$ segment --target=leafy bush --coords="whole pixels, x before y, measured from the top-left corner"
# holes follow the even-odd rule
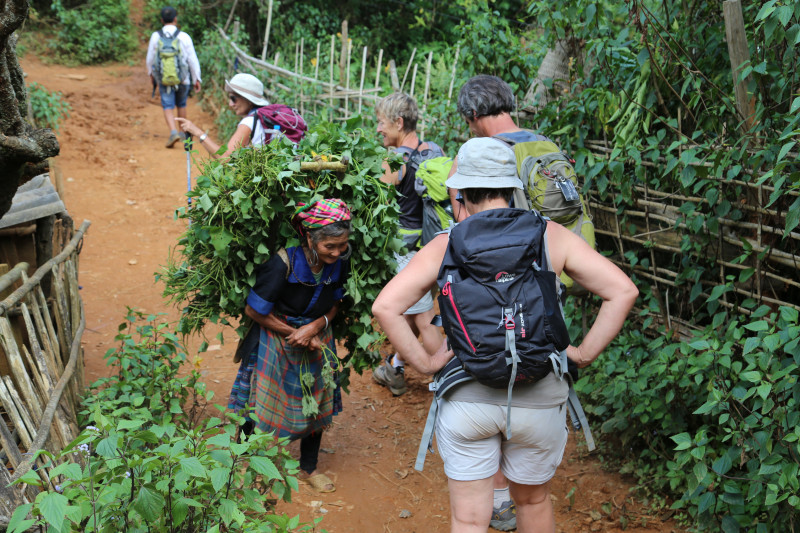
[[[576,389],[592,402],[585,408],[590,415],[603,421],[601,427],[606,443],[605,452],[624,464],[622,471],[635,474],[649,493],[675,494],[680,498],[672,507],[685,510],[699,527],[727,531],[790,531],[800,517],[800,445],[800,382],[800,322],[797,310],[782,306],[777,312],[760,305],[748,319],[721,312],[714,315],[712,324],[693,338],[673,343],[665,337],[650,340],[634,329],[628,327],[576,384]]]
[[[71,110],[71,106],[63,97],[62,93],[57,91],[51,92],[41,85],[33,81],[28,87],[28,96],[31,109],[32,118],[37,126],[50,128],[55,130],[59,129],[61,121],[69,116]]]
[[[86,427],[76,439],[56,457],[45,450],[38,452],[57,465],[49,473],[53,485],[44,488],[37,472],[30,471],[18,481],[43,488],[33,503],[17,507],[8,526],[9,533],[19,533],[34,525],[45,526],[48,531],[129,532],[164,531],[179,533],[206,531],[210,533],[235,530],[273,532],[305,531],[309,528],[298,523],[300,518],[274,514],[274,501],[267,497],[290,499],[291,490],[297,490],[297,464],[284,448],[287,441],[259,432],[245,437],[239,434],[240,417],[230,414],[197,425],[192,418],[210,397],[195,370],[183,378],[176,375],[185,357],[174,334],[168,332],[166,324],[156,324],[156,317],[129,312],[129,323],[120,325],[120,348],[107,352],[107,362],[119,374],[96,382],[85,399],[83,416],[94,424]],[[146,322],[136,326],[136,336],[131,330],[136,320]]]
[[[296,147],[286,139],[255,149],[240,149],[227,160],[206,161],[191,196],[192,207],[179,209],[179,215],[191,223],[179,241],[180,255],[173,257],[159,276],[166,284],[164,295],[185,307],[179,325],[181,333],[198,332],[207,321],[227,323],[242,316],[249,291],[255,283],[257,266],[264,263],[279,247],[298,245],[297,235],[290,222],[297,202],[311,203],[322,198],[336,197],[345,201],[353,213],[350,241],[353,252],[350,260],[351,272],[345,288],[346,296],[333,323],[335,337],[343,341],[349,353],[350,364],[359,372],[379,361],[378,344],[382,337],[373,330],[371,319],[371,306],[378,293],[393,275],[396,267],[393,253],[401,249],[402,241],[396,237],[399,208],[394,200],[395,190],[380,181],[387,153],[375,135],[365,135],[360,118],[355,117],[341,125],[323,122],[313,126]],[[347,161],[347,169],[341,173],[329,170],[319,172],[301,171],[301,161]]]
[[[109,0],[91,0],[80,6],[67,9],[60,0],[53,0],[53,8],[59,23],[56,39],[51,43],[56,53],[67,61],[75,61],[82,64],[91,64],[109,61],[121,61],[127,59],[136,49],[138,42],[130,16],[130,5],[129,1]]]

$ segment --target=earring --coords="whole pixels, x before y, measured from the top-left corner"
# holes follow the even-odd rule
[[[350,243],[348,241],[348,246],[346,252],[340,255],[340,259],[345,260],[349,259],[351,257],[353,248],[352,247]]]
[[[311,251],[312,257],[312,261],[309,266],[317,266],[319,263],[319,258],[318,254],[314,248],[312,248]]]

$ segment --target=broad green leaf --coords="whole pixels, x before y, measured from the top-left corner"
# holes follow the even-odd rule
[[[179,461],[180,466],[182,471],[188,475],[192,477],[201,477],[205,478],[207,475],[206,469],[196,457],[187,457],[189,458],[184,458]]]
[[[38,504],[38,507],[47,523],[57,529],[60,529],[65,517],[68,500],[65,496],[56,492],[47,492]]]
[[[31,526],[35,524],[35,520],[26,519],[27,516],[33,505],[32,503],[28,503],[19,506],[15,509],[11,517],[7,526],[7,533],[21,533],[27,530]]]
[[[137,429],[142,426],[146,422],[143,420],[121,420],[117,426],[117,431],[122,431],[128,429]]]
[[[229,480],[231,471],[227,468],[216,468],[210,472],[210,478],[212,485],[213,489],[218,492]]]
[[[277,479],[281,478],[280,473],[271,460],[265,457],[258,456],[250,457],[250,466],[257,472],[265,476],[267,480]]]
[[[688,449],[692,444],[692,440],[691,436],[687,433],[682,433],[677,435],[672,436],[671,438],[677,445],[675,449],[678,451]]]
[[[133,507],[145,520],[152,521],[156,519],[162,512],[165,504],[165,499],[161,494],[145,485],[139,488],[138,493],[133,502]]]

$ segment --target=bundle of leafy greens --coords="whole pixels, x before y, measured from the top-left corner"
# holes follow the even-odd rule
[[[298,236],[290,222],[297,203],[311,203],[323,198],[341,198],[352,210],[351,257],[351,275],[346,285],[346,296],[333,323],[335,338],[343,343],[348,352],[347,361],[357,372],[379,361],[378,347],[381,337],[372,327],[371,306],[378,293],[395,272],[394,252],[401,250],[403,243],[396,237],[399,211],[394,189],[380,181],[387,152],[374,135],[364,134],[362,119],[355,117],[341,124],[323,122],[312,128],[296,147],[285,138],[257,149],[241,148],[228,159],[206,161],[193,189],[188,195],[191,205],[177,210],[177,216],[188,220],[189,224],[167,264],[156,276],[165,283],[164,296],[172,303],[185,306],[177,330],[184,334],[199,333],[207,322],[229,324],[242,318],[248,293],[255,283],[257,266],[266,262],[279,248],[298,245]],[[346,170],[301,170],[301,162],[346,163]],[[399,159],[390,157],[393,166]]]

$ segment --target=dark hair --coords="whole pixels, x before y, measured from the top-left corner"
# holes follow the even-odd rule
[[[349,234],[351,231],[351,225],[350,220],[340,220],[318,228],[306,228],[306,231],[312,242],[316,244],[323,240],[334,237],[338,237],[346,233]]]
[[[464,84],[459,93],[457,103],[457,111],[467,119],[474,119],[483,116],[495,116],[504,112],[509,113],[515,109],[515,98],[510,86],[497,76],[485,75],[479,75],[473,77]]]
[[[415,101],[412,97],[405,93],[396,92],[378,101],[375,107],[376,113],[393,122],[399,118],[403,118],[403,132],[412,132],[416,130],[419,114],[417,105]]]
[[[173,23],[177,15],[177,12],[175,8],[170,6],[167,6],[161,9],[161,18],[164,23]]]
[[[485,200],[491,200],[497,198],[502,198],[509,203],[514,193],[515,188],[467,188],[461,190],[463,197],[472,204],[477,204]]]

